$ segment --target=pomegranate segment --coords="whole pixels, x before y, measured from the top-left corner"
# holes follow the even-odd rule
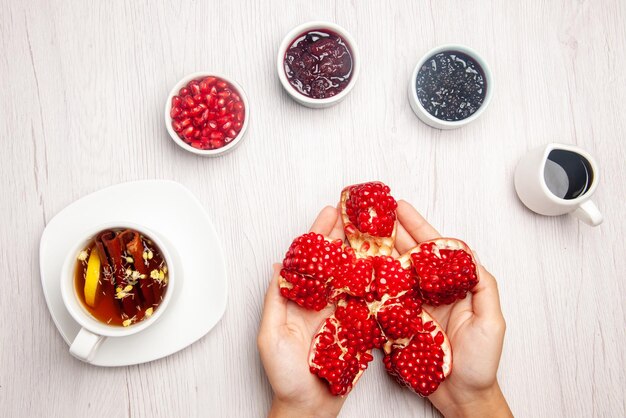
[[[379,300],[385,295],[396,296],[413,288],[416,284],[415,278],[411,275],[409,270],[403,268],[399,261],[389,256],[383,257],[373,257],[372,260],[374,266],[375,276],[371,288]]]
[[[461,241],[454,239],[442,238],[419,244],[416,248],[410,251],[410,255],[413,268],[413,273],[419,282],[419,286],[424,302],[434,306],[449,304],[466,297],[468,291],[472,289],[478,282],[478,272],[471,251],[467,245]]]
[[[285,297],[308,309],[321,310],[328,304],[329,290],[328,282],[336,276],[341,277],[351,270],[355,259],[353,251],[345,248],[341,240],[330,240],[322,235],[310,232],[295,239],[288,250],[283,261],[283,267],[279,281],[281,294]]]
[[[390,255],[394,246],[396,230],[396,215],[397,203],[390,194],[390,188],[381,182],[370,182],[347,187],[342,191],[341,200],[341,209],[346,237],[359,256]]]
[[[384,346],[385,356],[383,361],[389,374],[395,377],[398,382],[421,396],[427,396],[433,393],[451,372],[452,362],[452,352],[448,338],[441,327],[423,308],[413,324],[416,333],[408,339],[403,335],[396,339],[390,339]]]
[[[372,280],[373,266],[370,259],[357,259],[353,268],[348,273],[336,275],[330,283],[331,293],[331,299],[335,300],[345,295],[361,297],[365,297],[370,290],[370,284]]]
[[[349,188],[349,198],[346,203],[346,212],[350,221],[356,226],[359,231],[375,236],[387,237],[391,236],[395,225],[397,204],[394,198],[389,195],[391,189],[382,183],[378,182],[372,182],[353,186]]]
[[[381,327],[386,337],[392,340],[406,339],[412,337],[417,333],[423,330],[422,317],[421,319],[422,309],[422,303],[416,291],[411,290],[396,298],[388,298],[381,304],[377,312],[377,320]]]
[[[182,141],[195,148],[205,150],[217,149],[223,147],[234,140],[242,129],[245,116],[245,107],[241,97],[236,88],[228,82],[217,77],[209,76],[204,78],[190,81],[185,87],[181,88],[178,94],[172,98],[170,114],[172,127]]]
[[[373,358],[371,349],[382,347],[384,340],[377,323],[373,318],[367,305],[362,300],[350,298],[340,300],[334,314],[325,321],[313,340],[309,362],[311,372],[328,382],[329,388],[332,394],[342,396],[347,395]]]
[[[430,333],[417,333],[406,346],[399,346],[392,349],[383,359],[385,366],[389,374],[395,377],[398,382],[421,396],[428,396],[434,392],[445,378],[443,366],[444,360],[444,352],[440,344],[443,340],[444,333],[440,331],[434,338]]]

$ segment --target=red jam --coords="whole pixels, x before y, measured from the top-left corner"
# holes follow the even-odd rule
[[[172,119],[172,128],[183,141],[195,148],[203,150],[211,150],[223,147],[235,139],[241,131],[245,117],[245,106],[239,93],[233,85],[218,77],[209,76],[204,78],[190,81],[185,87],[181,88],[178,94],[172,98],[170,115]]]
[[[284,67],[287,78],[292,86],[300,93],[305,96],[316,99],[330,98],[344,90],[349,83],[352,75],[353,63],[351,50],[343,38],[331,31],[321,29],[302,34],[294,40],[286,52],[284,62]]]

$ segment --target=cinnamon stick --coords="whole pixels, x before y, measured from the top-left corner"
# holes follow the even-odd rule
[[[94,248],[98,251],[103,273],[101,280],[106,294],[115,297],[115,287],[114,268],[108,255],[103,243],[103,236],[115,236],[114,232],[110,230],[105,230],[98,234],[95,240],[96,248]],[[119,303],[115,305],[121,310],[121,306]]]
[[[146,304],[145,308],[147,309],[155,304],[155,296],[152,287],[154,287],[154,280],[150,278],[150,275],[143,259],[144,247],[139,233],[136,231],[128,229],[120,234],[120,239],[127,251],[134,260],[135,269],[142,275],[138,279],[139,283],[139,287],[142,296]]]
[[[136,299],[138,296],[134,288],[127,291],[125,290],[128,283],[125,276],[125,270],[122,261],[122,243],[118,236],[112,231],[111,232],[103,235],[102,238],[103,243],[112,261],[115,281],[117,288],[121,288],[127,295],[121,298],[122,312],[129,318],[133,318],[137,312],[136,305]],[[117,296],[117,292],[112,294]]]

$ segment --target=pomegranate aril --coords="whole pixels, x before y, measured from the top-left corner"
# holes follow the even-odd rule
[[[196,103],[192,97],[188,96],[186,96],[183,100],[183,106],[189,109],[195,107]]]
[[[211,139],[221,140],[224,138],[224,134],[222,132],[216,131],[214,131],[209,135]]]
[[[182,102],[181,98],[178,96],[174,96],[173,98],[172,96],[171,107],[180,107],[180,106]]]
[[[220,148],[225,145],[224,141],[217,139],[209,139],[208,143],[209,147],[209,149],[216,149]]]
[[[174,131],[178,133],[182,131],[183,128],[179,122],[174,120],[173,122],[172,120],[172,126],[174,130]]]
[[[218,125],[222,125],[229,121],[231,119],[227,116],[222,116],[218,118],[217,117],[216,121]]]
[[[231,121],[227,121],[221,126],[221,130],[224,132],[227,132],[231,127],[232,126],[232,122]]]
[[[194,128],[191,126],[189,126],[183,130],[182,133],[183,138],[188,139],[192,138],[194,133]]]
[[[181,112],[181,108],[179,107],[172,107],[170,111],[170,117],[172,118],[176,118]]]
[[[179,96],[184,97],[184,96],[188,96],[190,93],[189,88],[185,87],[184,87],[179,90]]]
[[[227,89],[224,90],[219,92],[218,95],[220,97],[225,99],[231,96],[231,91]]]
[[[216,85],[219,89],[223,89],[227,87],[228,85],[225,81],[221,80],[217,82]]]
[[[192,95],[199,95],[201,91],[200,87],[197,83],[191,82],[194,84],[190,84],[190,90]]]

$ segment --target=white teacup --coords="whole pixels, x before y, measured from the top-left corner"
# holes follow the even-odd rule
[[[599,225],[603,219],[602,215],[596,206],[590,199],[597,187],[599,180],[599,173],[597,165],[592,156],[584,150],[576,146],[552,143],[532,150],[524,156],[518,164],[515,173],[515,187],[520,200],[531,210],[542,215],[555,216],[569,213],[586,223],[593,226]]]
[[[101,225],[84,232],[81,239],[69,252],[64,262],[60,279],[62,297],[65,307],[76,322],[82,327],[70,347],[70,353],[77,358],[89,363],[93,358],[98,348],[105,338],[111,337],[113,338],[129,336],[140,332],[154,324],[166,310],[173,294],[175,283],[175,270],[171,254],[166,246],[155,233],[143,226],[127,222],[115,222]],[[151,316],[127,327],[108,325],[95,318],[84,306],[76,292],[74,281],[74,276],[78,255],[98,233],[106,229],[127,229],[134,229],[155,243],[168,267],[168,284],[162,300],[158,307]]]

